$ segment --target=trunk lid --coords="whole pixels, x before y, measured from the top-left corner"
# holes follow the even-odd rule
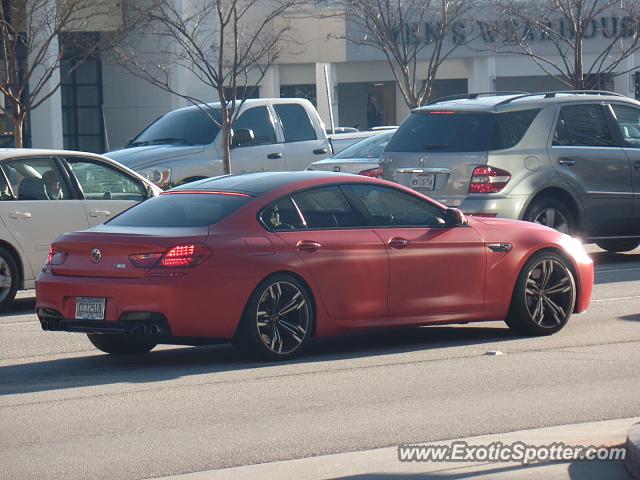
[[[54,250],[66,252],[63,264],[51,266],[53,275],[85,277],[120,278],[139,278],[144,276],[149,269],[134,267],[128,255],[150,253],[163,253],[173,246],[185,244],[202,244],[208,236],[208,227],[186,228],[164,228],[112,227],[105,225],[86,231],[64,234],[53,243]]]

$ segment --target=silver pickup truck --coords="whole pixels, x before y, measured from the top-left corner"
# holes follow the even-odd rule
[[[327,157],[334,151],[319,115],[311,103],[306,99],[262,98],[258,99],[248,99],[243,103],[233,128],[234,137],[231,143],[231,155],[230,164],[232,173],[262,171],[305,170],[309,164]],[[157,185],[164,188],[174,185],[223,174],[220,128],[216,126],[210,116],[220,119],[220,103],[212,103],[207,105],[186,107],[169,112],[155,121],[130,141],[125,148],[104,154],[136,171]],[[360,139],[356,136],[345,134],[335,136],[340,150]]]

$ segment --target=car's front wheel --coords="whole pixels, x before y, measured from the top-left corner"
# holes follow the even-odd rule
[[[639,246],[640,246],[640,240],[630,239],[628,240],[604,240],[596,243],[601,248],[609,252],[616,253],[627,252],[633,250]]]
[[[252,356],[267,360],[283,360],[298,355],[302,350],[311,336],[315,320],[314,311],[311,296],[306,286],[293,276],[282,274],[278,274],[270,277],[259,284],[252,294],[246,306],[234,340],[234,345],[244,352]]]
[[[142,336],[125,334],[87,334],[88,338],[93,345],[100,350],[106,353],[117,355],[135,355],[147,353],[158,344],[153,341]]]
[[[518,334],[538,336],[549,335],[562,329],[566,324],[573,311],[576,299],[576,283],[572,272],[565,259],[552,252],[541,252],[536,254],[528,261],[520,274],[513,292],[510,308],[505,323]]]

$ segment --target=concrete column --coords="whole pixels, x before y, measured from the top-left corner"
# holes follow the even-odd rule
[[[60,73],[57,67],[46,83],[40,94],[41,98],[57,88],[50,97],[30,113],[31,131],[31,143],[34,148],[46,148],[59,149],[63,148],[63,131],[61,97],[61,91],[58,87],[60,80]],[[50,0],[45,8],[37,10],[43,18],[33,18],[33,24],[40,27],[36,31],[32,32],[34,47],[31,52],[39,51],[38,46],[43,44],[52,34],[50,30],[55,25],[49,25],[47,18],[55,18],[56,8],[56,0]],[[39,65],[31,67],[32,57],[27,59],[33,72],[30,82],[30,90],[34,90],[39,82],[56,64],[59,54],[58,41],[52,41],[49,46],[46,55]]]
[[[272,65],[267,71],[261,82],[260,87],[260,98],[280,98],[280,74],[278,65]]]
[[[470,60],[469,89],[469,93],[486,92],[491,92],[495,91],[495,85],[496,72],[495,57],[490,56],[488,57],[476,57]]]
[[[399,125],[403,122],[406,117],[410,114],[410,110],[407,106],[401,91],[396,81],[395,85],[396,93],[395,97],[396,105],[396,124]]]
[[[339,127],[338,97],[337,99],[337,82],[335,69],[335,65],[331,63],[316,63],[316,87],[317,109],[319,114],[327,129],[331,126],[329,110],[329,104],[325,79],[324,67],[327,66],[330,92],[332,97],[331,101],[333,113],[334,125]]]

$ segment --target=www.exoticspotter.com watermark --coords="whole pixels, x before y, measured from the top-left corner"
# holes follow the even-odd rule
[[[398,447],[398,459],[402,462],[515,462],[523,464],[560,461],[564,462],[582,460],[624,460],[626,456],[626,447],[620,447],[568,445],[561,442],[554,443],[547,445],[530,445],[523,442],[517,442],[510,444],[496,442],[486,445],[471,445],[464,441],[455,441],[448,445],[402,445]]]

